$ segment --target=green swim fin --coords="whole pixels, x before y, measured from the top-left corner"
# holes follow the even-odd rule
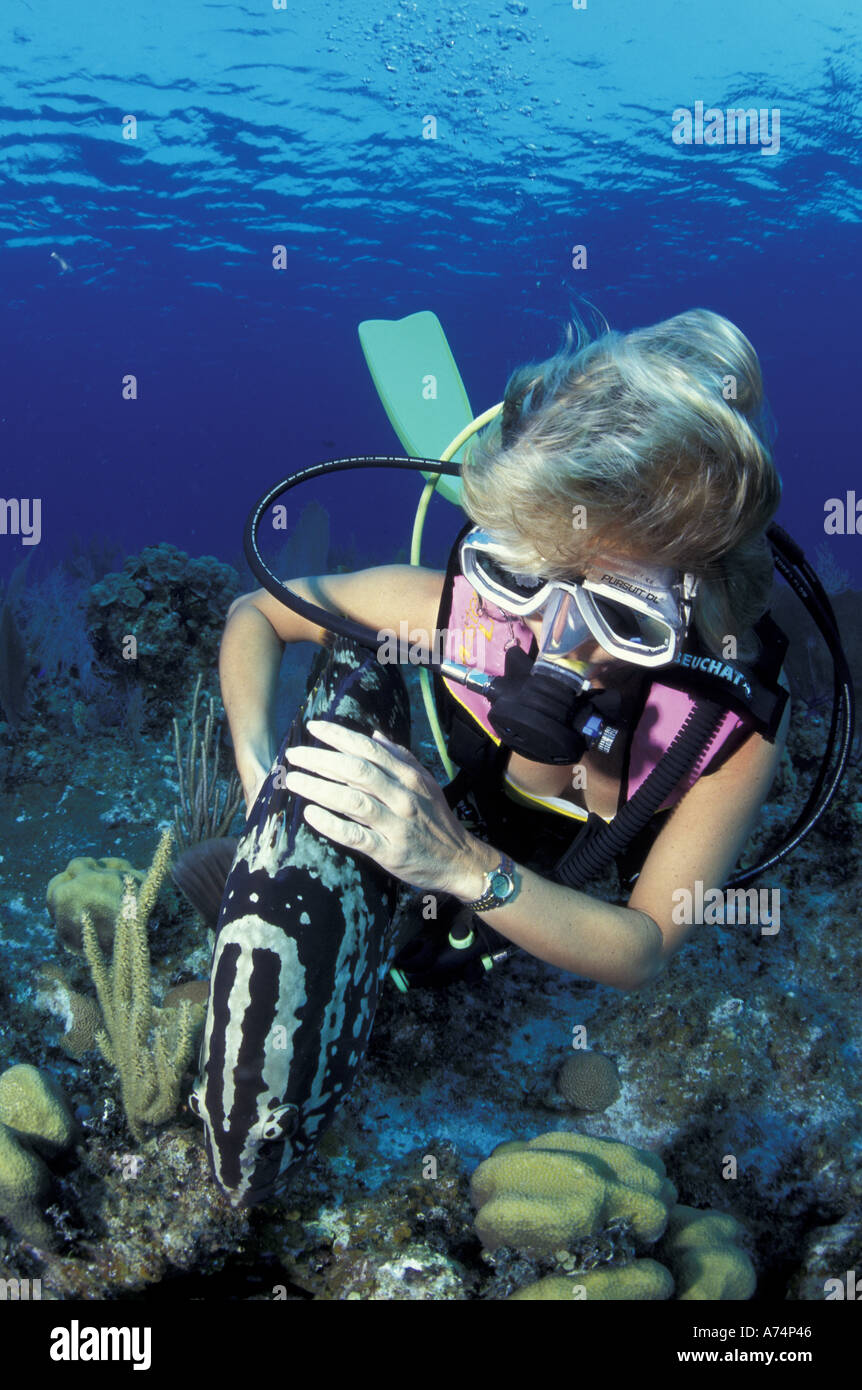
[[[466,390],[439,320],[432,311],[420,311],[399,320],[366,320],[359,325],[360,344],[377,391],[392,426],[407,454],[413,457],[439,458],[450,443],[474,418]],[[442,476],[437,491],[460,506],[460,480]],[[461,459],[461,449],[453,457]]]

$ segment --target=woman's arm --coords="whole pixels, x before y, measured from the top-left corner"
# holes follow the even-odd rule
[[[685,889],[695,897],[698,880],[703,892],[724,886],[755,824],[779,766],[789,726],[790,704],[788,700],[774,745],[753,734],[716,773],[699,779],[678,805],[652,847],[628,903],[650,914],[660,927],[662,936],[661,965],[697,930],[697,924],[674,922],[674,915],[679,915],[673,894]]]
[[[479,915],[508,938],[542,959],[578,975],[625,990],[633,990],[653,979],[697,926],[673,921],[679,910],[673,894],[685,888],[695,897],[698,879],[704,891],[724,885],[749,835],[777,770],[786,736],[790,710],[789,701],[774,745],[753,734],[715,774],[700,778],[679,803],[652,847],[626,907],[615,906],[550,881],[518,866],[522,887],[511,903]],[[465,864],[464,898],[479,897],[483,887],[483,873],[499,864],[499,852],[484,845],[472,870]]]
[[[234,745],[236,764],[249,810],[274,758],[271,721],[279,668],[286,643],[310,641],[323,645],[329,636],[324,629],[301,617],[262,589],[238,598],[230,607],[220,649],[219,666],[222,697]],[[390,627],[397,632],[400,621],[431,631],[436,620],[444,575],[413,566],[391,565],[343,575],[290,579],[290,591],[334,613],[344,615],[378,630]]]
[[[507,938],[542,960],[579,976],[624,990],[635,989],[651,980],[661,970],[662,934],[656,922],[644,910],[613,905],[542,877],[515,862],[515,875],[520,888],[510,903],[477,915]],[[478,898],[484,889],[484,874],[498,866],[501,852],[477,841],[475,864],[464,876],[462,888],[455,895],[468,901]]]

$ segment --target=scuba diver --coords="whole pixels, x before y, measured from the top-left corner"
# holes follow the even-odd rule
[[[550,360],[515,371],[500,407],[472,423],[460,465],[431,456],[387,461],[460,479],[460,502],[468,517],[443,572],[412,563],[316,577],[273,576],[259,555],[256,530],[275,496],[331,465],[304,470],[263,499],[248,522],[247,555],[263,587],[231,604],[219,657],[222,692],[248,813],[222,900],[195,1109],[204,1121],[214,1177],[237,1206],[269,1198],[329,1122],[359,1066],[387,972],[400,989],[478,978],[519,948],[580,977],[626,991],[647,986],[698,928],[679,917],[679,892],[722,888],[731,874],[777,772],[789,721],[788,687],[781,669],[788,640],[767,614],[775,562],[817,614],[836,661],[836,722],[843,709],[843,756],[852,730],[852,699],[828,600],[795,545],[772,522],[782,487],[769,447],[760,365],[751,343],[728,319],[699,308],[640,331],[579,336]],[[385,659],[383,642],[404,631],[433,675],[449,784],[444,788],[409,750],[409,704],[398,660]],[[271,711],[284,645],[310,640],[320,645],[303,705],[276,755],[271,737]],[[805,834],[835,790],[844,762],[826,770],[778,858]],[[591,896],[589,883],[614,862],[627,901]],[[398,898],[413,904],[412,930],[393,935]],[[388,462],[374,457],[334,461],[341,468]]]

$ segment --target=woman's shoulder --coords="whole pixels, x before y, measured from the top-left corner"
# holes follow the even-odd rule
[[[403,622],[410,629],[434,631],[445,575],[422,567],[406,565],[386,565],[358,571],[285,579],[285,586],[293,593],[331,612],[378,631],[393,631],[397,634]],[[265,615],[281,641],[324,640],[324,629],[305,623],[312,632],[297,634],[297,619],[290,608],[263,588],[242,596],[234,602],[229,613],[239,606],[251,604]]]
[[[445,577],[444,573],[419,566],[392,564],[349,573],[324,576],[316,581],[321,594],[346,616],[377,630],[392,629],[397,632],[400,624],[406,622],[410,630],[416,629],[433,633],[437,618]]]

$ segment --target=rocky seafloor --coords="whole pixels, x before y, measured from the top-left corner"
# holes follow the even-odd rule
[[[763,882],[781,890],[780,931],[767,935],[756,925],[702,926],[657,981],[631,995],[579,980],[521,952],[475,987],[383,993],[367,1058],[335,1124],[279,1203],[235,1213],[209,1179],[200,1126],[186,1105],[138,1146],[128,1132],[113,1071],[95,1051],[76,1061],[59,1046],[61,1024],[44,1007],[43,967],[58,967],[76,988],[92,990],[85,963],[59,944],[45,908],[46,882],[75,855],[120,855],[145,869],[176,800],[176,768],[169,740],[144,733],[133,750],[109,730],[74,741],[35,725],[2,798],[0,856],[0,1071],[23,1061],[50,1072],[64,1089],[80,1125],[79,1141],[55,1171],[47,1212],[57,1233],[56,1250],[39,1250],[0,1221],[0,1277],[41,1278],[43,1299],[154,1300],[165,1298],[448,1300],[499,1299],[536,1276],[528,1257],[486,1255],[474,1231],[468,1178],[500,1140],[527,1139],[560,1127],[624,1141],[660,1154],[684,1204],[730,1211],[744,1223],[757,1276],[756,1301],[822,1300],[825,1280],[862,1266],[862,1154],[860,1088],[862,942],[859,931],[861,770],[855,763],[823,824]],[[197,915],[170,888],[153,919],[151,950],[157,990],[207,973],[211,941]],[[826,731],[821,713],[796,708],[790,750],[745,863],[803,800]],[[623,1084],[619,1098],[602,1114],[572,1114],[554,1083],[581,1024],[590,1046],[614,1058]],[[614,1259],[614,1240],[590,1250],[588,1263]]]

